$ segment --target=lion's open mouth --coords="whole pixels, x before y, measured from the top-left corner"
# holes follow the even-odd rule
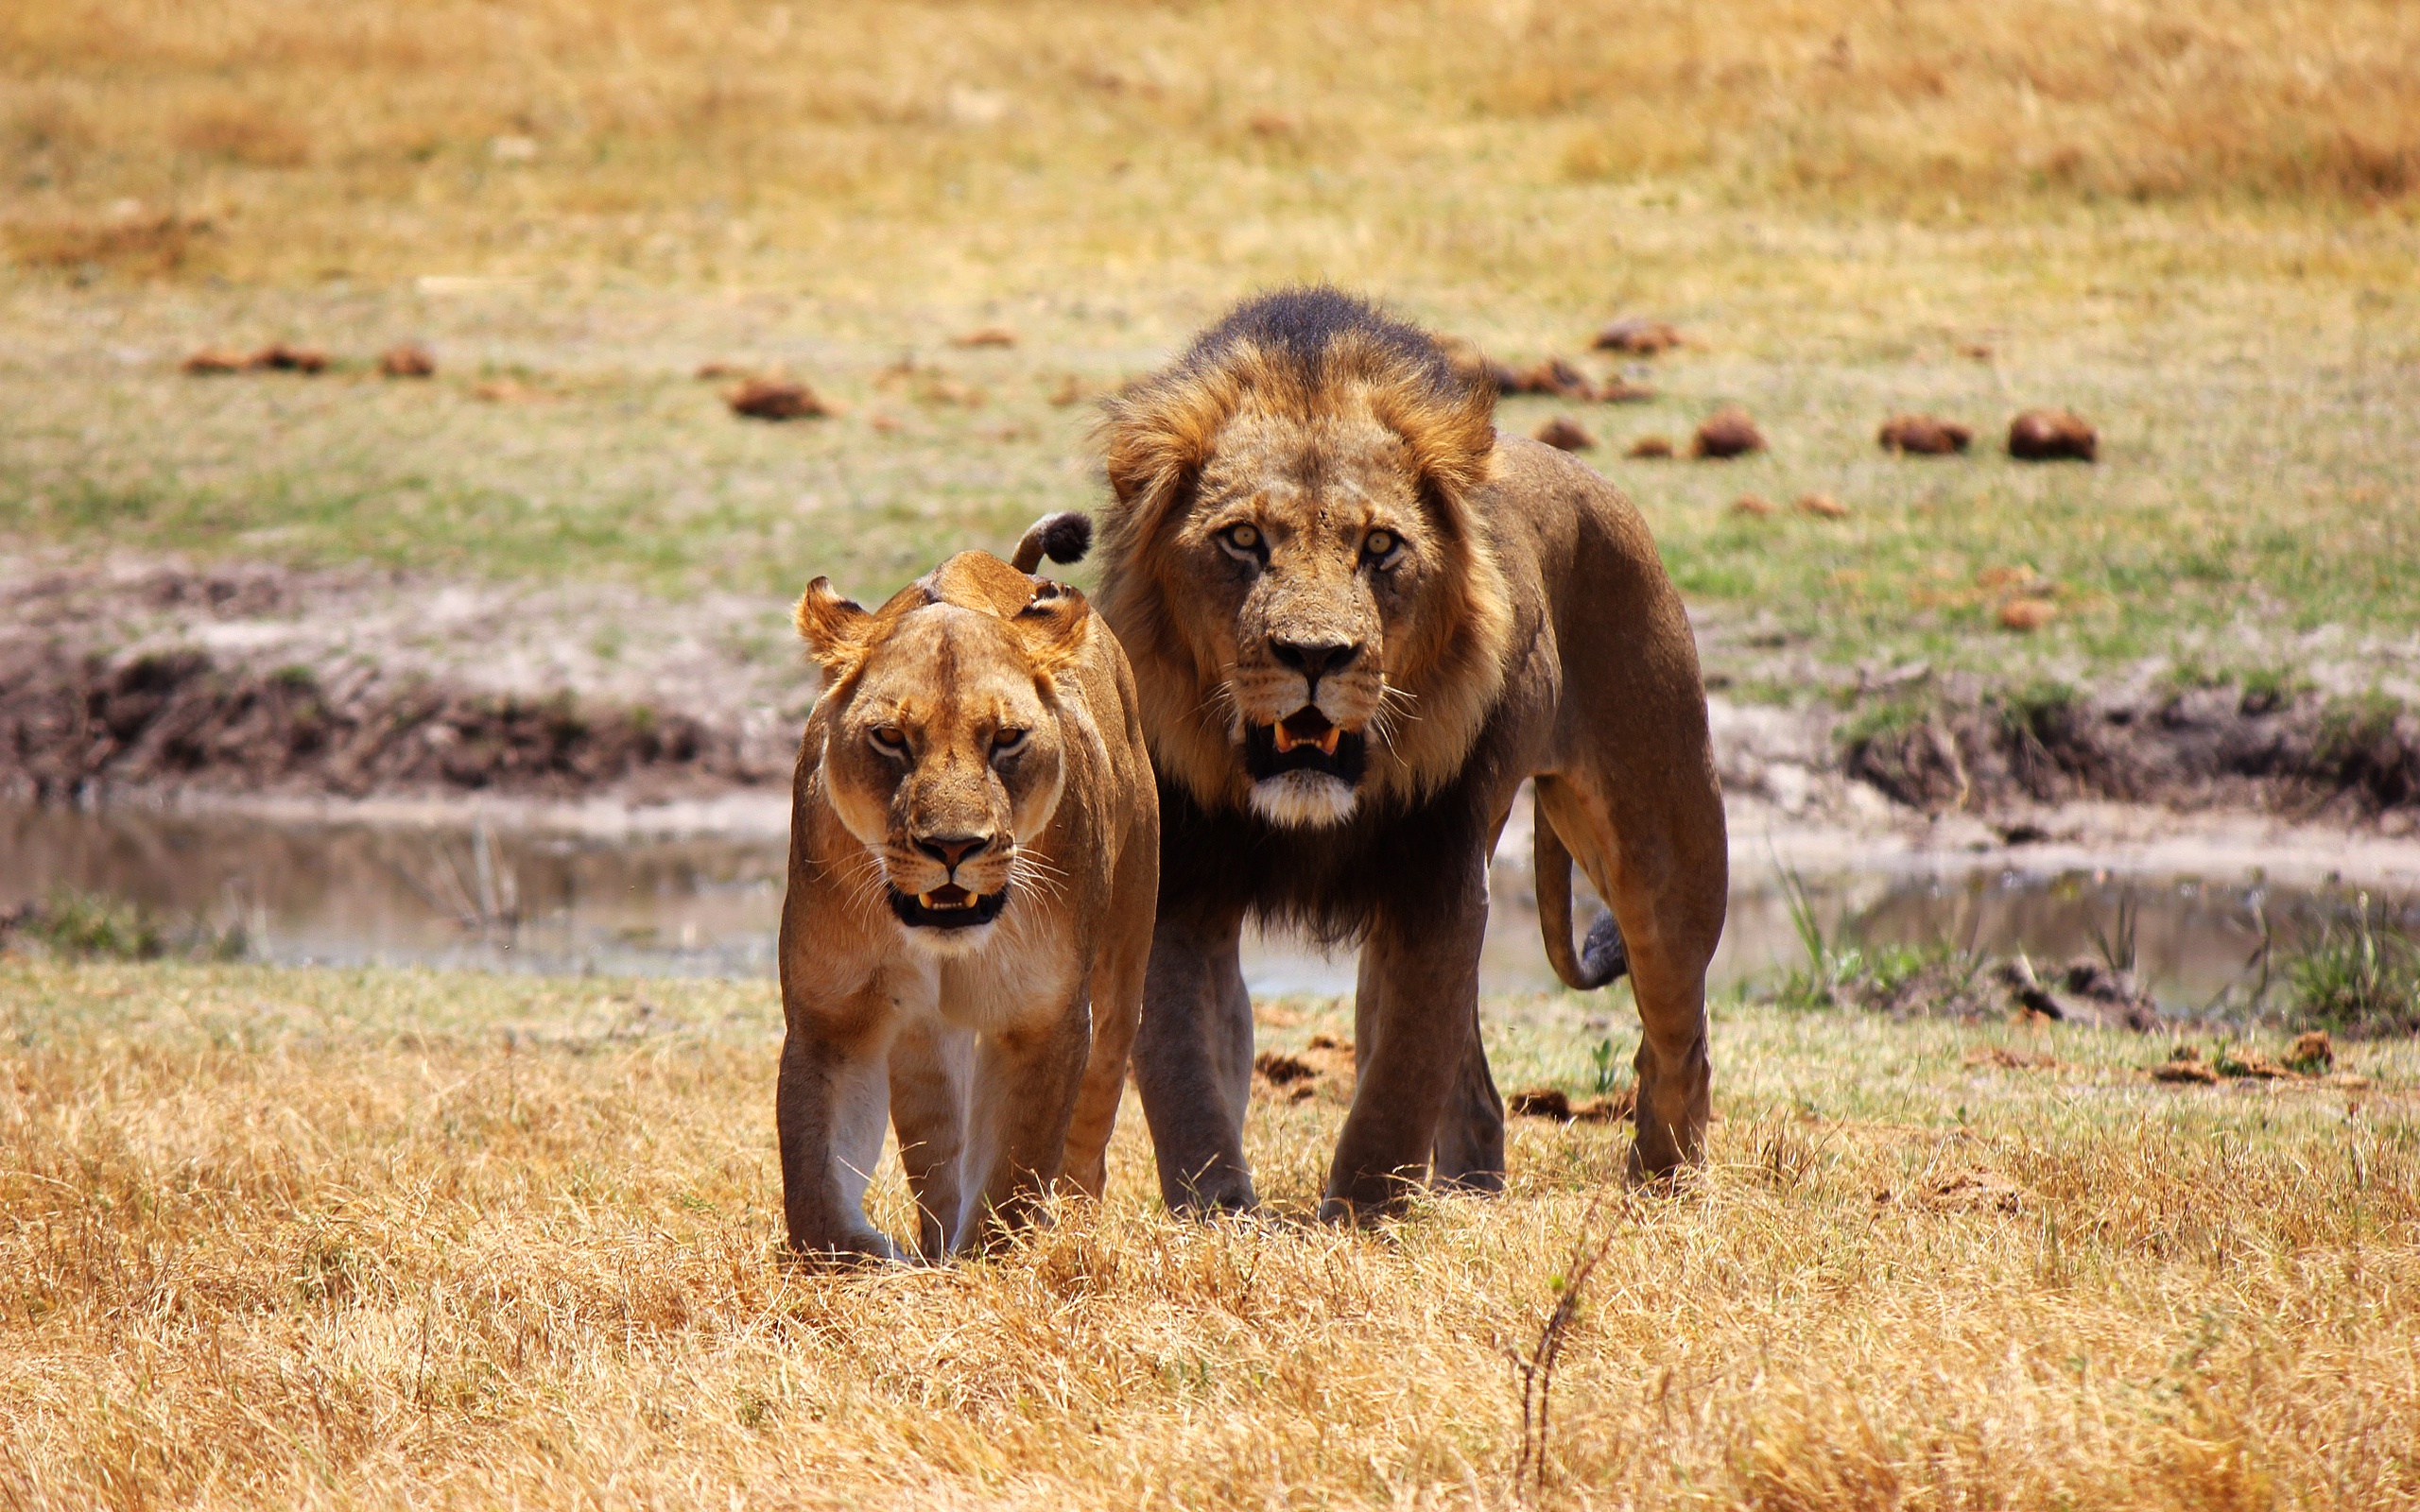
[[[1366,765],[1366,739],[1361,733],[1338,727],[1315,707],[1306,706],[1276,724],[1251,726],[1246,732],[1245,765],[1255,782],[1291,772],[1305,771],[1333,777],[1350,786],[1357,785]]]
[[[894,887],[888,890],[890,902],[895,916],[910,928],[962,929],[991,922],[998,917],[1008,897],[1008,887],[989,895],[979,895],[953,884],[920,894],[910,895]]]

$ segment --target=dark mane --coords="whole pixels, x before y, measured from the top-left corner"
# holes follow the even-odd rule
[[[1197,374],[1211,369],[1236,347],[1249,344],[1289,368],[1305,388],[1316,387],[1328,352],[1347,335],[1357,336],[1411,367],[1440,397],[1460,394],[1465,386],[1429,335],[1410,324],[1392,318],[1368,301],[1325,284],[1280,290],[1250,299],[1199,336],[1173,367],[1171,375]]]

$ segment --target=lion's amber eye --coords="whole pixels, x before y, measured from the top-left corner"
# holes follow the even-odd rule
[[[1014,750],[1023,745],[1027,738],[1027,730],[1011,727],[999,729],[993,737],[993,748],[995,753],[1005,753]]]
[[[1400,543],[1398,538],[1391,531],[1381,529],[1370,532],[1364,539],[1364,554],[1372,559],[1382,559],[1393,554]]]
[[[905,751],[907,744],[904,732],[895,726],[881,726],[873,729],[871,732],[872,743],[879,749],[890,754],[898,754]]]
[[[1263,534],[1252,524],[1238,524],[1220,533],[1219,540],[1233,554],[1256,558],[1263,543]]]

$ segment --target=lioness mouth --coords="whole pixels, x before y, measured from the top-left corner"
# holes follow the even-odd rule
[[[1296,771],[1308,771],[1334,777],[1350,786],[1357,784],[1366,763],[1366,737],[1332,723],[1319,709],[1307,706],[1275,724],[1250,727],[1246,734],[1245,765],[1255,782]]]
[[[1008,888],[990,895],[979,895],[952,883],[914,896],[893,888],[889,890],[889,899],[895,916],[908,927],[959,929],[990,922],[997,918],[1007,900]]]

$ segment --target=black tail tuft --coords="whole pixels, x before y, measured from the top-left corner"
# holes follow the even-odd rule
[[[1063,511],[1043,517],[1028,529],[1017,545],[1013,564],[1021,571],[1032,573],[1045,558],[1063,564],[1079,561],[1088,550],[1093,539],[1093,523],[1088,515],[1076,511]]]
[[[1582,947],[1582,961],[1585,975],[1598,985],[1609,983],[1628,973],[1627,948],[1613,914],[1608,911],[1599,914],[1591,924]]]

